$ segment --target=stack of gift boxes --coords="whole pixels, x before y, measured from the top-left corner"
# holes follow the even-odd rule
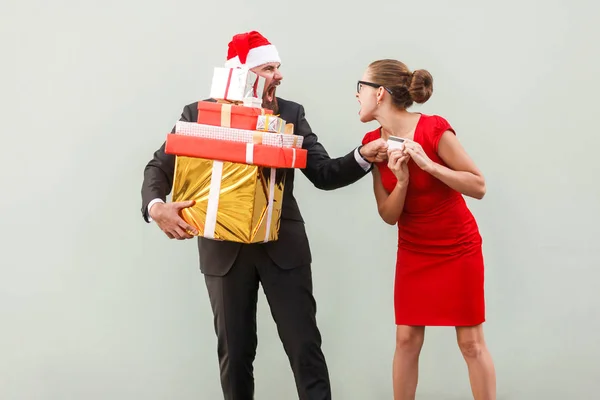
[[[277,240],[278,236],[286,169],[293,168],[305,168],[307,153],[302,147],[303,137],[293,134],[293,126],[261,106],[265,80],[249,70],[240,68],[214,68],[210,97],[217,101],[201,101],[197,102],[198,118],[196,122],[177,121],[174,132],[167,135],[165,152],[176,156],[172,195],[172,201],[195,201],[195,205],[182,211],[182,218],[197,229],[199,235],[210,239],[249,243],[267,242]]]

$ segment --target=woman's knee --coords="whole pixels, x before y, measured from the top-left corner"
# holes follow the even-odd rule
[[[404,351],[419,352],[423,344],[424,338],[424,328],[418,327],[398,326],[396,333],[396,348]]]
[[[471,339],[469,340],[463,340],[458,342],[459,347],[461,352],[465,358],[479,358],[485,349],[485,345],[482,340]]]
[[[470,359],[480,357],[485,350],[486,346],[483,336],[482,328],[479,326],[477,327],[459,328],[457,334],[458,345],[464,357]]]

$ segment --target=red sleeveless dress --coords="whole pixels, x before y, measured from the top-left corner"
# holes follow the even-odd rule
[[[412,160],[408,160],[409,180],[403,212],[398,222],[398,248],[394,292],[395,320],[397,325],[428,326],[472,326],[485,322],[484,275],[484,264],[482,252],[482,241],[477,224],[462,195],[420,168]],[[434,162],[445,165],[437,153],[437,146],[444,131],[455,132],[446,120],[439,116],[422,114],[415,130],[414,141],[419,143],[429,158]],[[388,167],[386,162],[376,164],[384,187],[389,193],[394,189],[397,179]],[[378,129],[364,135],[363,144],[380,138],[382,132]]]

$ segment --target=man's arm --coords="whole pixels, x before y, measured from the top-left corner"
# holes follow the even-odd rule
[[[305,117],[305,110],[300,104],[298,114],[296,131],[295,134],[304,136],[303,143],[303,148],[307,150],[307,167],[301,170],[304,174],[317,188],[325,190],[334,190],[351,184],[357,181],[364,176],[370,171],[372,164],[362,157],[358,147],[346,155],[342,157],[331,159],[322,144],[318,142],[318,137],[313,132]]]
[[[142,206],[141,211],[145,221],[150,222],[149,208],[158,202],[166,202],[166,197],[171,191],[174,173],[175,159],[175,155],[165,154],[165,142],[154,154],[153,158],[149,161],[144,170],[144,178],[141,191],[142,197]],[[182,112],[180,121],[192,122],[192,110],[190,106],[185,106]],[[176,130],[173,126],[172,133]]]

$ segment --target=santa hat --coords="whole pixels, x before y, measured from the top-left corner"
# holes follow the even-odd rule
[[[225,65],[226,68],[244,67],[250,69],[271,62],[281,62],[276,48],[263,36],[259,32],[251,31],[252,32],[243,33],[235,35],[229,44],[227,58]]]

